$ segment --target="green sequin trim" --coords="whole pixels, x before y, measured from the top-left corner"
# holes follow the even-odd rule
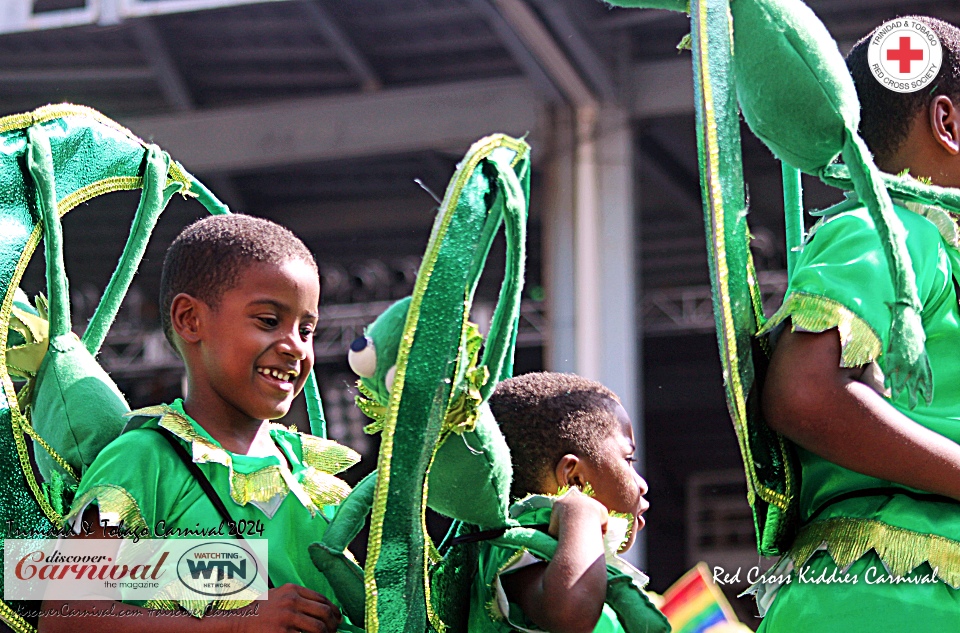
[[[904,576],[926,561],[938,578],[955,589],[960,589],[960,542],[937,535],[915,532],[873,520],[849,518],[836,518],[812,523],[801,530],[788,556],[792,559],[798,568],[803,565],[824,545],[838,567],[843,568],[853,563],[872,549],[894,576]]]
[[[840,303],[822,296],[800,292],[793,292],[785,299],[783,305],[759,331],[758,336],[768,333],[775,327],[790,317],[794,329],[817,333],[837,328],[841,339],[841,367],[858,367],[871,363],[882,354],[882,342],[875,330],[864,320]]]
[[[37,633],[34,628],[8,605],[4,602],[0,601],[0,621],[7,625],[15,633]]]

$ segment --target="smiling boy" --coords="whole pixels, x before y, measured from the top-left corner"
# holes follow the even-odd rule
[[[320,289],[316,262],[303,243],[288,230],[265,220],[239,215],[212,216],[187,227],[168,249],[161,280],[161,313],[164,332],[186,364],[187,392],[185,399],[135,412],[121,436],[102,451],[83,477],[70,516],[97,526],[103,522],[179,535],[220,525],[223,511],[234,521],[261,527],[269,547],[269,579],[273,586],[266,602],[252,604],[242,618],[203,617],[209,605],[214,611],[232,607],[228,603],[194,604],[168,598],[135,603],[145,616],[153,609],[185,609],[197,618],[124,618],[122,623],[109,616],[72,619],[49,617],[41,620],[41,631],[101,631],[121,623],[125,631],[335,631],[342,621],[338,609],[329,598],[333,590],[300,547],[321,538],[328,524],[321,508],[340,502],[350,489],[332,474],[357,462],[358,454],[331,441],[295,432],[270,422],[286,414],[314,365],[313,334],[317,324]],[[71,603],[79,611],[97,603]],[[200,473],[183,463],[191,458]],[[206,479],[212,487],[208,494],[200,478]]]

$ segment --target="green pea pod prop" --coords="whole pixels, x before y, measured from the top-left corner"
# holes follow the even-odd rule
[[[511,465],[508,447],[486,402],[496,383],[512,374],[523,273],[528,167],[525,143],[497,135],[476,143],[457,169],[441,207],[413,295],[399,301],[382,313],[351,346],[349,364],[360,377],[358,405],[373,421],[366,431],[383,433],[372,512],[371,533],[364,579],[366,584],[365,624],[368,631],[467,631],[471,586],[478,571],[479,542],[460,538],[481,531],[505,532],[492,543],[510,547],[516,542],[548,560],[555,553],[556,540],[537,531],[519,527],[508,512]],[[345,537],[356,533],[361,511],[372,505],[360,485],[344,503],[322,542],[309,548],[315,565],[330,578],[353,623],[361,622],[351,609],[357,594],[356,568],[343,552],[348,540],[330,537],[335,532]],[[478,328],[466,320],[491,243],[502,221],[507,239],[506,273],[482,357]],[[670,628],[632,579],[624,585],[621,570],[609,569],[608,598],[629,633],[665,631]],[[438,551],[422,530],[426,506],[457,520]],[[352,522],[347,529],[333,528],[341,520]]]
[[[795,526],[799,473],[793,446],[763,423],[759,410],[757,380],[766,365],[766,351],[755,336],[765,321],[757,278],[749,248],[749,234],[741,155],[737,85],[749,85],[735,74],[754,60],[740,60],[740,40],[749,33],[736,31],[732,37],[731,11],[738,5],[764,3],[751,0],[691,0],[690,11],[698,147],[713,304],[728,410],[733,422],[746,472],[748,500],[753,510],[759,552],[772,555],[789,545]],[[765,97],[779,99],[765,86],[756,90],[754,110],[761,116],[747,118],[748,122],[770,124],[778,113],[763,109]],[[792,187],[794,195],[785,197],[789,226],[796,230],[799,187]],[[833,159],[841,150],[827,151],[814,142],[815,150],[808,162]],[[775,58],[767,57],[770,71],[782,72]],[[785,185],[796,179],[791,167],[784,170]],[[806,113],[802,108],[790,107],[796,117]],[[632,6],[659,6],[642,0]],[[774,40],[779,34],[765,34]],[[798,92],[790,87],[789,95]]]

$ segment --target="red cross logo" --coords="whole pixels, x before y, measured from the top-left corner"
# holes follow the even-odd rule
[[[890,61],[895,61],[899,62],[899,73],[904,74],[909,74],[911,69],[911,61],[922,61],[924,57],[924,53],[923,49],[911,49],[910,44],[911,37],[902,35],[899,39],[899,49],[888,49],[886,58]]]

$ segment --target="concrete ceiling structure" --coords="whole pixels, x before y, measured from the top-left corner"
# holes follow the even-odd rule
[[[159,144],[206,181],[235,209],[273,209],[298,202],[417,195],[411,184],[417,178],[439,194],[466,143],[493,130],[529,136],[539,165],[551,150],[549,119],[556,110],[585,100],[619,104],[643,129],[638,155],[650,186],[642,194],[647,208],[664,210],[663,217],[644,218],[645,286],[659,288],[703,284],[704,274],[685,273],[673,264],[682,253],[693,254],[699,269],[704,257],[697,237],[699,192],[690,116],[694,105],[689,54],[675,48],[689,28],[685,15],[663,11],[617,9],[592,0],[42,0],[5,0],[0,12],[0,115],[21,111],[49,102],[68,101],[93,106]],[[903,12],[926,13],[954,21],[960,19],[960,4],[925,0],[812,0],[811,4],[844,49],[878,23]],[[745,162],[772,165],[760,144],[746,141]],[[691,222],[677,222],[676,206],[684,206]],[[751,183],[755,201],[768,187]],[[762,224],[778,225],[774,215]]]

